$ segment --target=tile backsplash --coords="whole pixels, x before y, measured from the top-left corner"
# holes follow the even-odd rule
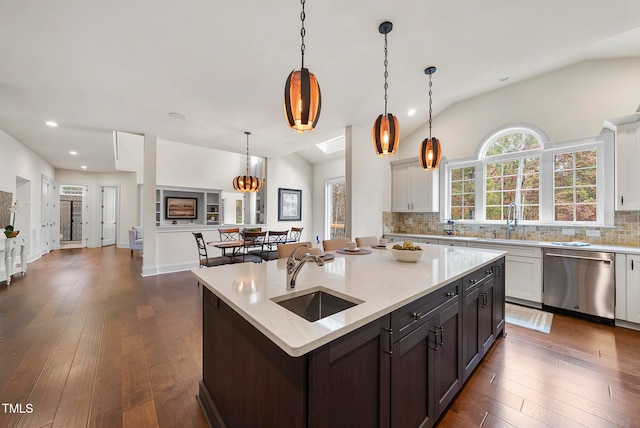
[[[534,226],[530,225],[518,227],[512,234],[517,239],[540,241],[578,241],[587,242],[592,244],[640,247],[640,211],[615,212],[615,225],[611,227],[557,226]],[[445,224],[439,222],[439,213],[405,213],[383,212],[383,233],[401,233],[435,235],[444,235]],[[479,224],[468,225],[456,223],[453,227],[457,234],[462,236],[490,238],[494,237],[505,238],[505,225]],[[574,232],[574,234],[563,234],[563,228],[565,233]]]

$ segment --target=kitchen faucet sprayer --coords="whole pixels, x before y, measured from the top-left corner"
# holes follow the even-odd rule
[[[307,248],[306,244],[302,244],[293,250],[287,260],[287,264],[286,287],[289,289],[294,289],[295,287],[296,279],[303,265],[307,262],[311,260],[315,262],[319,266],[323,266],[324,262],[321,257],[317,256],[318,255],[306,254],[297,265],[294,256],[297,250],[301,248]]]

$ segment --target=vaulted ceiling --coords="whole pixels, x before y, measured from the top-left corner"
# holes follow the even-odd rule
[[[640,56],[640,3],[636,0],[495,0],[487,1],[386,0],[307,0],[306,5],[305,64],[319,79],[323,97],[321,118],[315,131],[301,135],[290,130],[285,123],[282,102],[286,75],[300,67],[300,2],[170,0],[102,1],[68,0],[41,2],[18,0],[0,2],[0,127],[57,168],[76,169],[85,164],[90,171],[108,171],[114,168],[112,130],[153,134],[163,139],[242,153],[245,149],[245,130],[251,131],[251,151],[254,155],[276,157],[296,151],[314,163],[325,159],[314,145],[342,134],[346,125],[369,127],[383,110],[383,37],[378,31],[379,24],[387,19],[395,25],[389,36],[389,110],[399,118],[402,134],[409,134],[426,123],[428,111],[428,80],[423,70],[432,64],[439,69],[433,77],[434,115],[456,102],[584,59],[614,57]],[[55,129],[44,125],[49,119],[59,123]],[[168,116],[173,112],[187,117],[182,120]]]

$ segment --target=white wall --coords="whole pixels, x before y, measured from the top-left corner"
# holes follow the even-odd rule
[[[128,230],[133,226],[137,225],[139,217],[137,211],[137,191],[136,174],[132,172],[97,173],[71,170],[56,170],[56,182],[60,184],[76,184],[88,186],[87,202],[89,206],[89,233],[88,247],[101,247],[101,229],[102,211],[101,213],[102,198],[99,186],[113,186],[118,188],[118,206],[116,222],[117,232],[116,239],[118,248],[128,248]]]
[[[41,179],[43,175],[55,179],[55,171],[53,167],[33,152],[2,130],[0,130],[0,150],[2,161],[0,169],[0,190],[13,193],[14,201],[16,196],[16,179],[26,180],[30,182],[30,197],[27,201],[30,205],[28,214],[17,215],[16,228],[23,235],[29,234],[28,260],[32,260],[40,256],[40,250],[41,234],[40,230],[41,216]],[[1,229],[6,225],[0,225]]]
[[[313,168],[311,164],[297,154],[292,154],[279,158],[268,158],[268,166],[267,213],[266,219],[270,230],[289,230],[293,227],[303,227],[301,241],[312,240],[315,236],[313,232],[313,224],[314,212],[312,208],[314,203],[313,196]],[[278,188],[297,189],[302,190],[302,198],[301,221],[278,221]]]
[[[326,207],[325,200],[325,180],[346,176],[345,165],[345,157],[331,160],[313,165],[313,198],[312,202],[313,216],[313,220],[310,237],[313,241],[318,234],[320,236],[320,240],[324,239],[325,223],[325,211]]]
[[[381,236],[383,231],[382,211],[391,211],[391,172],[390,161],[398,156],[379,158],[372,147],[370,129],[354,127],[348,127],[346,131],[346,161],[348,205],[350,209],[347,214],[347,232],[352,239],[372,235]]]
[[[444,156],[450,160],[471,157],[475,152],[479,144],[495,130],[508,124],[532,124],[543,130],[553,142],[563,142],[598,135],[605,120],[631,114],[636,110],[640,101],[638,89],[640,85],[640,58],[587,61],[532,78],[455,104],[433,118],[432,134],[440,139]],[[403,138],[395,157],[403,159],[417,156],[418,146],[422,140],[428,136],[425,125],[420,130]],[[434,83],[434,96],[437,92],[437,83]],[[437,104],[437,97],[433,98],[434,108]]]

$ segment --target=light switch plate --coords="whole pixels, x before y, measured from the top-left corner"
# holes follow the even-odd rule
[[[600,231],[598,230],[586,230],[586,236],[595,237],[600,237]]]
[[[563,227],[562,232],[562,234],[565,235],[575,235],[575,229],[564,229]]]

